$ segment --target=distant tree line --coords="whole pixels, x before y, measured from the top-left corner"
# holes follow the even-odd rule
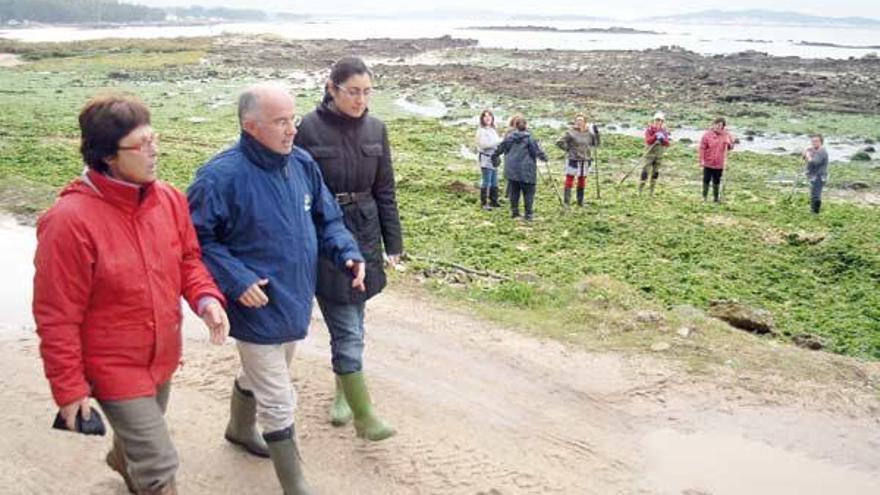
[[[121,3],[117,0],[0,0],[0,24],[5,24],[12,20],[48,23],[64,23],[68,24],[91,23],[162,22],[170,15],[180,20],[193,19],[201,20],[214,19],[241,21],[266,21],[270,16],[264,11],[253,9],[209,8],[197,6],[188,7],[154,8],[135,4]],[[288,17],[287,15],[277,14],[273,17]]]
[[[267,13],[261,10],[249,9],[233,9],[220,7],[212,8],[197,6],[189,7],[171,7],[166,9],[167,13],[181,19],[217,19],[247,21],[264,21],[268,19]]]
[[[138,5],[120,3],[116,0],[0,0],[0,22],[5,23],[11,20],[51,23],[98,23],[153,22],[166,20],[166,12],[162,9],[154,8]]]

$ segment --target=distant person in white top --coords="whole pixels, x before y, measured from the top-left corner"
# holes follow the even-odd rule
[[[481,206],[483,210],[489,210],[500,206],[498,202],[499,192],[498,170],[492,163],[491,158],[497,147],[502,141],[495,128],[495,118],[493,113],[487,109],[480,114],[480,125],[476,133],[476,142],[480,167],[482,176],[480,194]]]

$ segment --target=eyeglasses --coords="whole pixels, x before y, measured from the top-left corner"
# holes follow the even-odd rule
[[[354,88],[350,89],[345,87],[341,85],[335,85],[338,90],[350,97],[355,99],[362,97],[366,99],[370,98],[373,94],[374,91],[373,88],[364,88],[366,89]]]
[[[296,115],[290,118],[282,117],[271,121],[271,125],[275,126],[278,130],[285,130],[291,127],[297,128],[301,125],[302,121],[302,116]]]
[[[123,151],[133,151],[141,153],[145,153],[151,149],[155,150],[158,149],[159,141],[159,133],[154,133],[144,138],[138,145],[122,146],[118,146],[118,150]]]

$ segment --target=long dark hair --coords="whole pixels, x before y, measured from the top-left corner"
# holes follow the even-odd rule
[[[372,78],[373,74],[365,63],[361,58],[352,56],[346,56],[336,61],[332,67],[329,78],[331,83],[338,88],[353,76],[366,74]],[[329,93],[325,87],[325,93]]]
[[[491,118],[491,122],[488,126],[494,128],[495,126],[495,117],[492,111],[488,109],[486,109],[481,112],[479,119],[479,123],[480,127],[486,127],[483,122],[484,122],[484,117],[488,114]]]

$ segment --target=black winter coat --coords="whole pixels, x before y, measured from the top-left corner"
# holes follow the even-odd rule
[[[537,159],[547,162],[547,156],[538,143],[528,131],[514,131],[507,136],[498,147],[491,157],[492,163],[497,165],[501,155],[505,155],[504,177],[509,181],[515,181],[532,184],[537,183]]]
[[[386,127],[382,121],[366,114],[357,119],[341,114],[332,108],[332,101],[326,96],[324,102],[314,111],[305,116],[295,139],[295,144],[311,154],[319,165],[328,188],[335,194],[358,193],[355,198],[340,198],[345,224],[354,236],[366,261],[366,293],[352,290],[350,273],[339,269],[330,259],[320,258],[316,293],[338,303],[360,303],[381,292],[386,284],[383,251],[394,256],[403,252],[402,232],[396,200],[394,172]]]

